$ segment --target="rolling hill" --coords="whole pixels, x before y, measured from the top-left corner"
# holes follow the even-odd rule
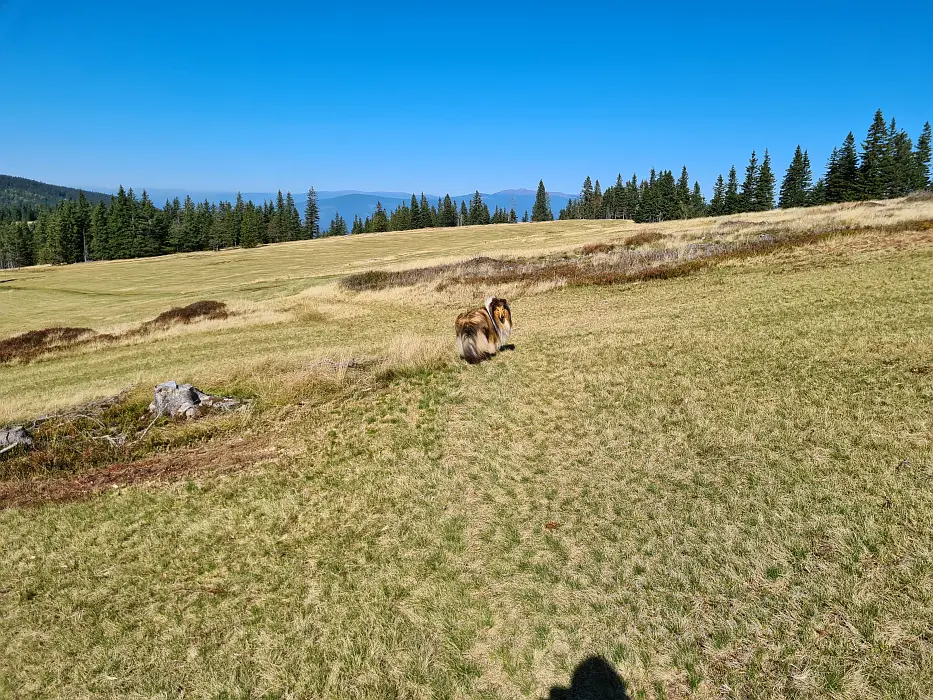
[[[0,218],[5,210],[8,215],[25,210],[30,213],[43,206],[53,206],[64,200],[76,200],[81,190],[74,188],[46,183],[25,178],[7,175],[0,175]],[[100,192],[84,191],[85,196],[92,203],[103,201],[109,201],[110,195]]]

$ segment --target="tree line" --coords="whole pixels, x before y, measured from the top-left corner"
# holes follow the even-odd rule
[[[414,229],[519,222],[517,211],[497,208],[491,213],[478,190],[469,201],[452,199],[449,194],[431,204],[423,194],[387,213],[380,201],[371,217],[356,217],[350,226],[338,213],[322,231],[316,190],[310,188],[303,218],[290,192],[257,205],[238,196],[234,202],[213,203],[174,199],[157,208],[144,190],[140,197],[121,186],[116,194],[92,203],[82,191],[54,207],[32,203],[17,210],[20,220],[0,216],[0,268],[129,258],[319,238],[327,236]],[[628,219],[645,222],[772,210],[777,195],[780,208],[903,196],[915,190],[930,189],[931,127],[927,121],[915,144],[892,117],[889,125],[879,109],[859,149],[852,131],[829,157],[823,176],[814,181],[808,153],[798,145],[778,191],[767,148],[761,161],[753,150],[740,185],[734,164],[725,179],[720,173],[708,203],[696,181],[691,185],[686,165],[676,179],[672,170],[651,170],[648,178],[639,180],[636,174],[624,182],[621,173],[605,191],[587,175],[579,196],[559,212],[559,219]],[[540,180],[530,221],[548,221],[554,218],[545,184]],[[529,221],[527,210],[521,220]]]

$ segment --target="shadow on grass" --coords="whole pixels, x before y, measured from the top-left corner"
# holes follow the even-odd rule
[[[625,683],[611,663],[599,656],[590,656],[577,665],[572,675],[569,687],[557,686],[552,687],[546,700],[630,700]]]

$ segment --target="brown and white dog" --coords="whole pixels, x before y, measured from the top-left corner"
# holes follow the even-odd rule
[[[475,364],[495,355],[506,343],[512,331],[512,320],[510,308],[506,300],[494,297],[486,298],[484,307],[470,310],[458,316],[455,324],[458,348],[461,357],[471,364]]]

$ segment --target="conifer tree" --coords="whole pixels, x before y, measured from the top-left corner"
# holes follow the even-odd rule
[[[419,229],[424,228],[425,224],[422,222],[421,213],[421,209],[415,194],[413,193],[411,197],[410,210],[410,229]]]
[[[931,138],[933,138],[930,122],[926,122],[918,139],[914,153],[914,158],[915,162],[911,184],[911,190],[920,190],[930,188],[931,184],[930,166],[931,160]]]
[[[364,228],[364,224],[358,215],[354,215],[354,220],[353,225],[351,230],[351,234],[358,234],[363,233]]]
[[[824,181],[821,177],[814,185],[808,196],[807,206],[819,206],[826,203],[826,190]]]
[[[858,177],[858,199],[881,199],[887,195],[887,187],[890,180],[890,150],[889,133],[881,110],[878,108],[862,146],[862,151]]]
[[[915,172],[915,161],[912,141],[904,130],[897,130],[895,119],[891,119],[889,134],[889,173],[890,177],[885,196],[892,197],[899,197],[907,195],[912,189]]]
[[[371,232],[384,232],[388,230],[388,220],[384,209],[381,202],[377,201],[376,209],[371,218]]]
[[[468,213],[465,200],[461,200],[460,207],[459,217],[459,221],[458,225],[464,226],[469,224],[469,213]]]
[[[245,248],[252,248],[258,246],[261,241],[261,220],[260,215],[253,203],[250,201],[245,207],[242,218],[241,225],[240,244]]]
[[[826,178],[826,193],[828,202],[856,201],[859,197],[860,171],[854,136],[850,130],[842,146],[838,151],[834,169],[828,168]]]
[[[754,201],[755,207],[754,211],[767,211],[774,208],[774,197],[775,179],[770,162],[770,155],[766,147],[764,158],[760,166]]]
[[[782,209],[803,206],[806,200],[806,193],[803,188],[803,153],[801,147],[797,145],[793,158],[786,172],[781,185],[778,206]]]
[[[287,192],[285,203],[285,213],[284,217],[285,229],[285,240],[290,241],[300,240],[302,236],[302,230],[300,216],[291,193]]]
[[[734,214],[742,211],[742,198],[738,191],[737,173],[734,164],[730,170],[727,182],[723,213],[728,214]]]
[[[531,219],[533,222],[550,221],[554,219],[549,196],[544,185],[543,180],[540,179],[536,194],[536,199],[532,209]]]
[[[527,210],[525,210],[522,220],[522,223],[528,223],[529,221],[529,214]]]
[[[691,208],[690,217],[701,217],[706,215],[707,206],[698,181],[695,181],[693,191],[691,197]]]
[[[437,213],[433,211],[428,201],[423,192],[422,191],[420,202],[420,218],[422,227],[433,227],[436,223],[435,219]]]
[[[331,222],[327,234],[329,236],[340,236],[347,235],[348,232],[346,223],[342,216],[337,212]]]
[[[510,210],[508,223],[513,224],[517,223],[518,221],[517,215],[515,210],[513,206]]]
[[[753,150],[747,167],[740,197],[740,211],[747,212],[756,210],[756,196],[758,191],[758,187],[760,174],[760,167],[757,158],[756,152]]]
[[[709,203],[708,216],[719,216],[725,213],[725,200],[726,188],[725,183],[720,173],[714,186],[713,196]]]
[[[320,214],[318,202],[318,195],[313,185],[308,192],[305,210],[305,237],[310,239],[320,237],[321,233],[320,226]]]

